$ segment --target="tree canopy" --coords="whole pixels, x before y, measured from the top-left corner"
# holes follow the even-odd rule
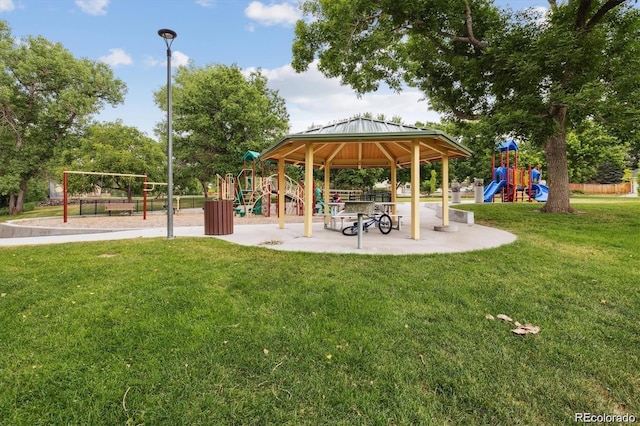
[[[174,134],[173,141],[176,162],[182,176],[195,178],[199,181],[206,196],[208,182],[212,181],[217,174],[238,173],[243,167],[242,157],[249,150],[260,152],[285,135],[289,128],[288,122],[289,118],[284,101],[277,92],[267,87],[267,80],[260,71],[245,73],[238,67],[216,64],[203,67],[191,65],[179,68],[174,77],[175,81],[172,87],[173,123]],[[156,103],[166,111],[166,87],[155,93]]]
[[[482,120],[491,126],[495,138],[517,136],[544,149],[548,167],[549,198],[543,210],[551,212],[571,212],[569,199],[566,132],[588,119],[625,130],[626,135],[637,132],[640,101],[640,76],[636,71],[640,66],[640,16],[632,0],[573,0],[565,2],[550,0],[546,14],[532,9],[518,13],[497,8],[491,0],[467,0],[459,2],[444,0],[381,1],[371,0],[308,0],[302,3],[303,12],[312,19],[298,21],[293,46],[293,67],[301,72],[317,59],[319,69],[327,76],[340,78],[360,93],[377,90],[382,82],[397,90],[407,85],[419,88],[425,93],[434,109],[457,121]]]
[[[21,212],[28,181],[44,172],[56,149],[62,145],[68,135],[77,133],[90,117],[101,109],[106,103],[115,105],[123,101],[125,86],[123,82],[115,78],[112,71],[106,64],[83,58],[77,59],[60,44],[51,42],[41,37],[29,37],[19,40],[14,40],[5,21],[0,21],[0,150],[2,157],[0,164],[0,192],[9,195],[9,213],[14,214]]]

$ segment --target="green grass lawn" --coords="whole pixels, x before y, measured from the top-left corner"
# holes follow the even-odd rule
[[[575,205],[579,212],[573,215],[546,215],[537,212],[538,204],[463,205],[475,213],[476,223],[489,224],[518,234],[516,243],[490,250],[440,255],[380,256],[280,252],[264,248],[238,246],[214,239],[145,239],[0,249],[0,424],[15,425],[56,424],[108,425],[319,424],[397,425],[416,424],[490,424],[495,425],[574,424],[574,412],[640,415],[640,201],[620,198],[618,202],[582,202]],[[484,318],[486,314],[505,314],[520,322],[541,326],[539,335],[516,336],[508,323]]]

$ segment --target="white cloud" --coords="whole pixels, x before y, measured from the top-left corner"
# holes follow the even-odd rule
[[[203,7],[214,7],[215,3],[215,0],[196,0],[196,4],[197,4]]]
[[[388,89],[382,89],[359,97],[350,87],[341,85],[339,79],[328,79],[321,74],[315,62],[310,65],[308,72],[296,73],[289,64],[275,69],[261,69],[262,73],[268,80],[269,87],[278,91],[280,96],[286,100],[287,109],[290,115],[292,133],[305,130],[312,125],[325,125],[336,121],[350,118],[358,114],[370,113],[375,117],[382,113],[389,120],[395,116],[399,116],[407,124],[414,124],[418,121],[423,122],[429,121],[436,122],[440,121],[440,116],[429,108],[428,102],[424,101],[424,96],[422,92],[412,89],[407,89],[400,93],[396,93]],[[252,68],[244,71],[251,72]]]
[[[13,0],[0,0],[0,12],[4,12],[13,11],[15,8],[15,4],[14,6]]]
[[[178,51],[174,51],[173,53],[172,51],[172,60],[171,65],[176,67],[188,65],[190,57],[188,56],[183,53]]]
[[[106,15],[106,9],[110,2],[110,0],[75,0],[75,4],[84,12],[91,15]]]
[[[189,65],[190,57],[179,51],[172,51],[171,62],[171,66],[174,67],[184,66]],[[148,56],[144,59],[144,63],[146,67],[152,67],[161,66],[166,67],[167,63],[166,60],[166,56],[161,60]]]
[[[253,1],[245,8],[245,15],[249,18],[258,22],[266,26],[279,25],[283,25],[287,26],[295,24],[296,21],[301,18],[301,14],[293,4],[285,2],[280,4],[274,4],[266,5],[258,1]]]
[[[109,55],[100,57],[99,60],[111,66],[127,65],[131,65],[133,62],[131,58],[123,49],[118,48],[114,48],[109,50],[110,54]]]

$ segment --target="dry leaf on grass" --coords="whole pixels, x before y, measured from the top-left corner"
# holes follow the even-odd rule
[[[504,321],[509,322],[513,322],[512,318],[511,318],[506,315],[502,314],[498,314],[497,317],[498,318]]]
[[[523,325],[517,321],[515,321],[507,315],[502,314],[498,314],[496,317],[506,322],[512,323],[517,328],[510,330],[515,334],[520,335],[533,334],[537,334],[541,331],[539,326],[535,326],[529,323]],[[495,318],[490,314],[485,314],[485,318],[493,320]]]
[[[535,326],[531,324],[524,324],[526,325],[521,325],[511,331],[515,334],[521,335],[532,334],[537,334],[541,331],[539,326]]]

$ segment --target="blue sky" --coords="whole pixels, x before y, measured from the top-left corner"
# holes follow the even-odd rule
[[[115,108],[108,106],[96,119],[103,121],[122,120],[124,124],[136,127],[153,137],[153,128],[165,115],[153,102],[153,92],[166,85],[166,45],[156,32],[161,28],[169,28],[177,32],[178,36],[172,46],[172,65],[177,66],[191,61],[197,66],[219,63],[228,65],[235,64],[244,69],[261,68],[268,79],[270,87],[277,90],[287,103],[292,133],[307,129],[310,124],[326,124],[361,113],[385,114],[388,118],[398,115],[407,123],[438,120],[438,116],[430,110],[421,93],[414,90],[407,90],[399,94],[383,90],[357,98],[352,89],[340,85],[339,81],[326,79],[313,66],[307,73],[297,74],[290,67],[295,21],[300,17],[297,1],[197,0],[0,0],[0,19],[8,22],[14,37],[42,36],[53,42],[59,42],[77,58],[84,57],[105,62],[111,66],[116,76],[126,83],[128,90],[125,103]],[[546,0],[500,0],[499,5],[509,5],[514,9],[547,5]]]

